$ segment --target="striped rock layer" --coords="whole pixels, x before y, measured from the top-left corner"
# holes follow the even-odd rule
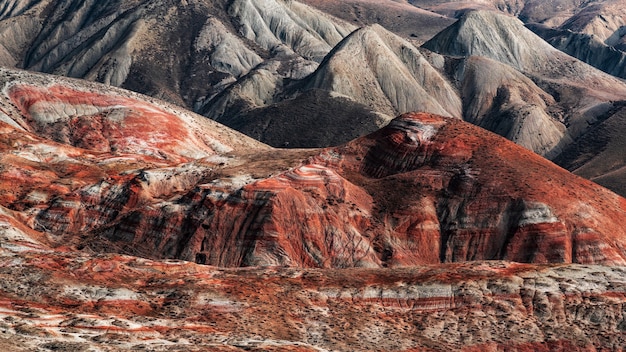
[[[253,351],[482,351],[487,350],[554,351],[620,350],[625,344],[626,303],[624,199],[599,186],[571,174],[507,140],[456,119],[421,113],[404,114],[377,132],[332,149],[284,150],[270,148],[202,117],[132,93],[93,84],[2,69],[0,77],[0,351],[54,350]]]
[[[179,259],[223,267],[278,265],[301,267],[390,267],[474,260],[507,260],[531,263],[623,264],[626,260],[626,226],[623,222],[626,201],[608,190],[566,172],[542,158],[502,138],[456,119],[417,113],[401,115],[383,129],[339,147],[316,150],[276,150],[253,141],[201,117],[121,91],[107,93],[73,83],[15,73],[5,82],[2,108],[4,113],[0,151],[2,162],[0,203],[26,226],[39,232],[47,245],[136,255],[156,259]]]

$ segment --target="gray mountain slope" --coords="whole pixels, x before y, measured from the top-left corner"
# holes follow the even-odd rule
[[[513,68],[493,60],[477,56],[471,56],[465,62],[463,67],[462,90],[465,120],[499,134],[527,148],[547,157],[552,156],[559,151],[557,146],[567,138],[565,125],[549,114],[550,107],[556,105],[554,98],[536,85],[532,80]]]
[[[598,117],[598,121],[591,126],[578,140],[563,151],[554,161],[561,166],[583,177],[587,178],[608,188],[626,197],[626,184],[624,180],[626,176],[626,158],[624,157],[626,148],[626,141],[623,136],[626,132],[626,102],[616,102],[608,112]]]
[[[541,37],[554,47],[576,58],[614,76],[621,78],[626,78],[626,52],[617,49],[604,43],[596,36],[583,33],[578,33],[567,30],[553,29],[538,25],[527,25],[528,28]]]
[[[446,55],[459,56],[481,56],[488,57],[514,67],[523,72],[541,72],[548,71],[552,63],[563,59],[564,55],[527,29],[521,21],[513,17],[490,11],[472,11],[463,16],[454,24],[444,30],[423,45],[427,49]]]
[[[339,23],[335,20],[331,20],[326,14],[295,1],[286,2],[274,0],[234,0],[229,8],[229,14],[235,18],[239,25],[239,31],[245,37],[254,41],[266,50],[270,50],[279,45],[286,45],[303,57],[315,61],[321,61],[326,54],[340,41],[355,28],[351,26]]]
[[[373,25],[356,30],[337,45],[327,56],[317,69],[308,76],[298,80],[283,75],[284,67],[297,67],[296,63],[287,63],[298,58],[292,54],[286,53],[278,59],[258,66],[204,105],[200,110],[202,114],[275,146],[306,147],[340,144],[360,135],[375,131],[398,114],[411,111],[425,111],[448,116],[462,117],[462,105],[458,90],[449,83],[441,72],[434,68],[412,44],[377,25]],[[288,113],[290,108],[298,113]],[[301,126],[292,130],[290,126]]]
[[[441,54],[464,57],[473,55],[486,57],[511,66],[530,78],[537,86],[552,96],[560,112],[554,117],[568,126],[567,134],[573,139],[577,138],[595,118],[594,116],[608,109],[610,102],[626,99],[626,84],[618,79],[596,69],[554,48],[529,30],[518,19],[490,11],[475,11],[467,14],[456,23],[440,33],[423,46]]]
[[[460,117],[462,113],[461,102],[456,91],[445,79],[422,55],[413,45],[378,25],[373,25],[356,30],[333,50],[307,82],[306,89],[322,89],[349,97],[372,108],[374,110],[392,116],[409,111],[424,111],[442,115]]]
[[[328,0],[301,0],[302,2],[361,27],[374,24],[378,24],[391,31],[420,45],[448,26],[455,22],[453,18],[418,8],[408,3],[391,0],[344,0],[340,1]]]
[[[597,1],[588,1],[583,8],[557,28],[567,30],[577,33],[592,35],[601,42],[609,46],[624,50],[626,49],[626,13],[624,10],[624,2],[620,0],[611,0]]]
[[[130,89],[161,98],[193,109],[219,92],[263,61],[286,51],[293,52],[316,65],[341,38],[357,28],[300,3],[277,0],[249,1],[154,0],[107,1],[85,0],[62,1],[39,0],[35,1],[5,4],[0,22],[0,64],[79,78],[84,78]]]

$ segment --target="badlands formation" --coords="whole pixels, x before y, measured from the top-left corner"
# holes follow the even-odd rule
[[[587,1],[414,1],[410,3],[365,0],[337,1],[318,0],[288,1],[281,0],[237,1],[172,0],[92,1],[13,0],[0,7],[0,64],[95,81],[129,89],[182,106],[275,147],[302,148],[335,146],[375,131],[403,112],[420,111],[463,119],[505,137],[578,173],[578,167],[559,161],[571,158],[595,125],[612,115],[626,97],[626,83],[615,77],[624,77],[623,27],[625,20],[618,0]],[[595,168],[593,179],[623,195],[624,188],[606,180],[625,164],[621,161],[604,168]],[[588,63],[570,57],[557,48]]]
[[[556,351],[622,351],[626,346],[626,198],[626,170],[623,153],[626,88],[623,77],[624,22],[619,0],[508,1],[236,0],[97,1],[7,0],[0,7],[0,350],[15,351],[372,351]]]
[[[8,350],[211,350],[302,351],[347,350],[429,351],[515,348],[519,350],[587,350],[598,347],[616,351],[624,345],[626,285],[624,281],[626,254],[625,198],[572,174],[508,140],[455,118],[417,112],[399,116],[379,131],[337,147],[318,149],[273,149],[193,113],[140,95],[96,84],[2,68],[0,86],[1,225],[0,346]]]

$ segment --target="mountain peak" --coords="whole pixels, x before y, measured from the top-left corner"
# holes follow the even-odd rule
[[[457,22],[441,32],[424,44],[424,47],[436,52],[456,56],[469,56],[474,55],[488,57],[512,66],[522,71],[533,71],[542,66],[542,60],[549,55],[559,52],[524,26],[520,19],[493,11],[480,10],[466,12]]]
[[[416,47],[406,40],[388,31],[377,23],[354,31],[335,47],[324,60],[318,69],[309,79],[306,87],[328,90],[350,97],[359,102],[366,102],[373,110],[385,113],[390,119],[398,114],[413,111],[425,111],[447,116],[461,117],[461,102],[455,90],[446,80],[440,72],[433,68]]]

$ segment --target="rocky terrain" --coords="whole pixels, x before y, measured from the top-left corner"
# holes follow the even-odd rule
[[[113,2],[82,1],[55,3],[45,0],[8,2],[0,16],[0,64],[97,81],[130,89],[180,105],[236,129],[256,139],[277,147],[323,147],[341,144],[380,128],[400,113],[421,111],[460,118],[491,130],[553,160],[615,102],[626,99],[626,84],[559,52],[510,16],[559,31],[577,31],[603,39],[612,61],[601,68],[620,76],[619,35],[609,35],[610,30],[619,31],[620,18],[612,1],[600,1],[584,4],[576,1],[472,2],[421,1],[410,4],[356,0],[350,2],[265,0],[261,1],[147,1]],[[589,61],[607,63],[604,54],[591,53],[578,56]],[[603,32],[594,20],[599,16],[612,19]],[[575,43],[577,53],[588,50]]]
[[[118,255],[83,255],[74,253],[14,252],[4,249],[0,255],[1,300],[0,346],[7,351],[127,351],[131,350],[178,351],[476,351],[512,349],[519,351],[582,351],[595,350],[620,351],[626,343],[624,304],[626,292],[623,267],[568,265],[540,266],[499,262],[479,262],[394,269],[354,269],[332,270],[280,268],[222,269],[185,262],[148,260]]]
[[[191,113],[168,110],[122,92],[102,93],[78,83],[5,70],[2,106],[6,119],[2,179],[6,181],[0,198],[6,208],[18,212],[23,222],[35,230],[51,234],[52,243],[97,251],[114,251],[153,259],[172,258],[225,267],[257,265],[284,265],[306,267],[401,266],[467,260],[500,259],[537,263],[558,262],[622,264],[626,261],[623,199],[596,185],[572,175],[527,150],[459,120],[426,114],[407,114],[397,118],[380,131],[336,148],[317,150],[274,150]]]
[[[618,350],[624,345],[626,232],[623,222],[626,200],[601,187],[569,173],[537,155],[502,138],[457,119],[427,114],[405,114],[375,133],[334,148],[302,150],[273,149],[190,112],[140,95],[85,82],[2,69],[1,123],[0,263],[0,346],[9,350],[255,350],[307,351],[380,349],[389,351],[514,349],[523,350]]]
[[[15,351],[502,351],[622,351],[626,346],[626,200],[624,144],[626,85],[621,78],[623,39],[620,3],[612,0],[505,1],[237,0],[97,1],[8,0],[0,5],[0,350]]]

